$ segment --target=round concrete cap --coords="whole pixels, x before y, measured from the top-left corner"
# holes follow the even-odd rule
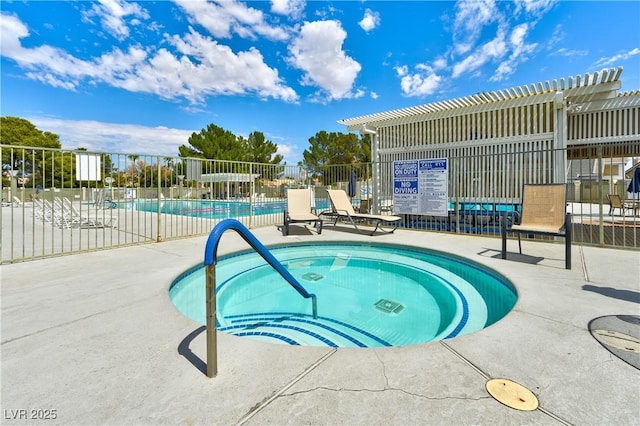
[[[523,386],[510,380],[502,379],[491,379],[486,384],[486,388],[489,394],[495,399],[501,403],[511,408],[524,411],[532,411],[538,409],[538,400],[534,394]]]

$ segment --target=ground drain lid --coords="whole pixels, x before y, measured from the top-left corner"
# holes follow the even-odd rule
[[[385,313],[392,314],[390,313],[398,314],[404,309],[404,305],[397,302],[386,299],[381,299],[375,303],[375,308]]]
[[[495,399],[508,407],[524,411],[532,411],[538,408],[538,401],[535,395],[530,391],[521,385],[506,379],[491,379],[486,384],[486,388],[489,394]]]
[[[630,315],[610,315],[597,318],[589,322],[589,330],[592,336],[610,352],[619,358],[637,369],[640,369],[640,316]]]
[[[313,272],[308,272],[302,276],[302,278],[308,281],[318,281],[324,278],[324,276],[320,274]]]

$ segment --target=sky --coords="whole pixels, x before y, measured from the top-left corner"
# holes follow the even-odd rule
[[[385,1],[323,1],[281,0],[245,2],[184,0],[166,1],[0,1],[0,115],[25,118],[42,130],[58,134],[64,149],[86,148],[90,151],[147,155],[177,156],[179,145],[188,145],[189,136],[213,124],[242,137],[258,130],[275,143],[287,164],[298,164],[311,139],[318,131],[348,132],[337,120],[468,96],[479,92],[505,89],[622,67],[622,92],[640,90],[640,2],[636,1]]]

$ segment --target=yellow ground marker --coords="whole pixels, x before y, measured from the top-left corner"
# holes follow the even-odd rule
[[[524,411],[532,411],[538,409],[538,401],[535,395],[530,391],[521,385],[506,379],[491,379],[486,384],[486,388],[489,394],[495,399],[508,407]]]

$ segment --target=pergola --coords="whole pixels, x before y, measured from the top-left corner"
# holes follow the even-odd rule
[[[389,185],[392,161],[428,158],[460,158],[457,168],[466,172],[469,182],[461,181],[457,187],[461,196],[482,195],[506,198],[517,197],[525,180],[529,183],[563,183],[567,181],[567,173],[572,157],[567,158],[567,147],[573,147],[572,152],[590,156],[594,146],[600,146],[620,157],[638,155],[633,151],[640,140],[640,91],[620,93],[622,67],[588,74],[490,92],[480,92],[466,97],[339,120],[349,130],[372,135],[372,154],[374,185],[374,204],[380,191],[391,191],[381,186]],[[515,153],[516,160],[502,161],[498,153]],[[479,181],[484,182],[479,189],[475,184]],[[576,149],[583,146],[585,153]]]
[[[248,183],[253,184],[260,175],[251,173],[211,173],[209,174],[201,174],[198,179],[199,182],[205,183],[209,183],[213,186],[213,183],[226,183],[226,194],[231,194],[230,190],[233,184]]]

